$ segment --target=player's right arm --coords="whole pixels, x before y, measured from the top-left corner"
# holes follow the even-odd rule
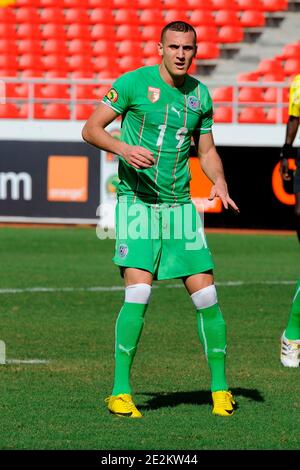
[[[83,128],[82,132],[82,136],[84,140],[102,150],[110,152],[123,157],[127,163],[138,169],[151,167],[154,163],[154,159],[150,151],[140,146],[132,146],[114,138],[105,130],[106,126],[116,119],[118,114],[115,110],[103,103],[100,103],[99,105],[89,118]]]

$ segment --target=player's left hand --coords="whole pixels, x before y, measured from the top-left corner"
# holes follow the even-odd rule
[[[226,209],[230,208],[237,214],[241,213],[238,207],[234,201],[230,198],[228,191],[227,185],[225,181],[217,181],[212,187],[210,195],[208,199],[211,201],[216,197],[220,197],[221,200],[225,209]]]

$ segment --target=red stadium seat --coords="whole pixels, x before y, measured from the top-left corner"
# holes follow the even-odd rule
[[[0,37],[3,39],[15,38],[16,34],[16,28],[14,24],[6,23],[0,23]]]
[[[148,41],[144,44],[143,49],[143,56],[146,57],[157,56],[158,58],[158,45],[157,41]]]
[[[141,30],[141,39],[145,41],[152,40],[159,42],[160,40],[161,31],[161,27],[156,25],[146,25],[148,26],[144,26]]]
[[[120,42],[117,49],[118,55],[119,56],[131,56],[140,57],[144,54],[142,54],[142,50],[140,42],[137,42],[129,40],[125,40]]]
[[[94,70],[77,70],[70,73],[70,77],[73,79],[79,79],[83,78],[84,79],[89,78],[93,78],[95,77],[95,73]]]
[[[113,26],[111,25],[98,24],[93,26],[92,27],[90,33],[89,38],[85,38],[88,40],[92,40],[95,41],[99,39],[115,40],[115,31]]]
[[[83,69],[92,70],[94,67],[91,58],[86,55],[75,55],[70,57],[69,58],[68,67],[70,71],[74,71],[79,69]]]
[[[262,124],[263,123],[267,123],[266,116],[263,108],[259,107],[246,107],[241,110],[239,114],[238,121],[240,123],[258,123]]]
[[[138,9],[138,5],[137,0],[111,0],[113,5],[113,8],[116,9],[122,8],[131,9]]]
[[[279,123],[286,123],[288,119],[288,108],[286,107],[279,109],[275,107],[276,108],[271,108],[267,111],[266,118],[267,122],[271,124]]]
[[[275,59],[265,59],[261,60],[257,69],[257,71],[261,74],[282,72],[283,69],[282,68],[281,62]]]
[[[150,9],[162,9],[162,1],[160,0],[136,0],[137,9],[139,10]]]
[[[40,56],[35,55],[30,53],[27,53],[20,56],[19,57],[19,67],[18,65],[19,70],[31,70],[29,69],[38,70],[42,70],[43,66]]]
[[[283,67],[285,76],[291,76],[296,75],[300,73],[300,59],[290,58],[288,59],[287,59]]]
[[[157,64],[161,62],[161,58],[156,55],[152,55],[154,56],[149,56],[144,59],[144,65],[147,66],[152,66]]]
[[[16,83],[5,83],[4,85],[4,89],[3,89],[2,85],[0,89],[1,91],[1,97],[5,96],[7,98],[19,98],[21,97],[18,91],[18,84]],[[26,96],[26,98],[28,94],[27,92]]]
[[[69,25],[72,24],[89,24],[89,16],[87,12],[84,8],[70,8],[65,10],[64,17],[64,23]]]
[[[132,40],[140,40],[141,38],[141,32],[138,26],[136,25],[127,25],[124,24],[122,25],[117,26],[116,31],[114,37],[115,40],[131,39]],[[148,28],[148,26],[145,27]]]
[[[116,59],[112,61],[110,56],[100,56],[102,57],[98,57],[94,58],[93,65],[93,70],[98,73],[104,70],[111,70],[109,69],[118,70],[119,68]],[[117,75],[119,75],[118,72]]]
[[[264,11],[272,12],[276,12],[282,10],[287,10],[288,6],[288,0],[262,0],[262,7]]]
[[[62,24],[50,23],[48,23],[42,26],[41,35],[44,40],[51,39],[56,39],[56,40],[60,39],[64,39],[66,35],[65,30]]]
[[[78,84],[74,86],[75,99],[89,99],[87,100],[95,99],[95,85],[90,85],[80,84]]]
[[[60,120],[63,119],[68,120],[70,117],[70,111],[68,106],[64,104],[51,103],[45,106],[44,115],[44,119],[56,119]]]
[[[217,123],[231,123],[233,120],[233,111],[232,107],[231,107],[220,106],[216,108],[214,112],[214,122]]]
[[[106,8],[96,8],[91,11],[91,13],[89,17],[89,23],[92,24],[114,24],[114,18],[110,10]]]
[[[142,10],[139,19],[140,24],[143,25],[154,25],[158,24],[159,25],[163,25],[164,23],[164,19],[162,15],[161,10],[151,9],[144,9],[146,10]]]
[[[215,26],[215,20],[214,16],[211,11],[205,10],[196,10],[191,12],[190,21],[194,26],[204,25],[211,26]]]
[[[238,6],[238,10],[241,11],[250,10],[257,11],[261,11],[263,10],[263,6],[261,0],[236,0],[236,2]]]
[[[187,8],[187,9],[192,11],[195,10],[199,9],[200,10],[205,10],[212,11],[213,9],[213,4],[212,0],[186,0]]]
[[[280,82],[284,81],[285,77],[284,72],[282,71],[276,71],[278,72],[267,73],[259,76],[261,82]]]
[[[56,84],[51,84],[43,85],[41,89],[41,96],[45,98],[66,99],[70,99],[70,94],[68,90],[68,85],[64,84]]]
[[[88,8],[89,4],[88,0],[63,0],[63,4],[65,9],[72,8]]]
[[[32,7],[20,7],[16,9],[15,16],[15,20],[17,24],[21,24],[24,23],[31,24],[36,23],[34,24],[39,24],[40,20],[39,16],[37,12],[37,9]]]
[[[298,43],[294,43],[292,44],[288,44],[285,46],[284,46],[282,54],[279,55],[275,57],[280,60],[285,60],[290,58],[294,58],[299,59],[300,57],[300,44]]]
[[[238,82],[248,82],[257,81],[259,78],[259,73],[257,72],[250,72],[246,73],[242,73],[238,74],[237,79]]]
[[[288,103],[289,101],[289,88],[284,88],[270,87],[265,90],[264,96],[264,100],[269,103],[277,103],[279,99],[280,104],[281,103]]]
[[[40,11],[40,24],[45,24],[52,23],[63,24],[64,22],[64,16],[61,8],[55,8],[51,7],[53,8],[45,8]]]
[[[68,55],[82,55],[86,54],[87,55],[91,55],[92,53],[91,43],[92,42],[79,39],[73,39],[68,43],[67,47],[67,51]]]
[[[21,23],[23,24],[18,25],[16,31],[17,40],[22,38],[26,39],[33,38],[39,39],[41,36],[41,31],[38,24],[25,23]]]
[[[107,84],[105,85],[101,85],[96,87],[94,91],[95,93],[96,98],[102,100],[104,96],[105,96],[110,89],[111,88],[111,84]]]
[[[233,100],[233,87],[229,86],[231,87],[221,87],[217,88],[213,91],[212,96],[213,102],[232,102]]]
[[[51,38],[46,40],[43,45],[43,53],[44,55],[53,54],[65,54],[66,52],[66,44],[64,40],[60,39]]]
[[[79,24],[75,23],[68,26],[66,32],[66,36],[67,40],[77,39],[81,39],[90,40],[90,31],[88,26],[84,24]]]
[[[17,5],[18,3],[18,6],[26,7],[26,6],[30,7],[35,6],[33,7],[38,7],[40,6],[40,2],[44,1],[42,0],[18,0]]]
[[[117,56],[117,51],[116,47],[115,42],[103,39],[99,40],[94,42],[93,46],[92,47],[92,55],[98,57],[96,56],[106,55],[110,54],[112,58]]]
[[[219,47],[216,43],[212,42],[201,42],[198,44],[197,55],[197,59],[216,59],[220,56],[220,52]]]
[[[88,7],[89,9],[100,8],[107,8],[108,6],[109,5],[112,9],[113,4],[113,0],[109,0],[109,3],[108,0],[88,0]]]
[[[244,37],[244,32],[242,27],[234,26],[222,26],[219,31],[219,41],[223,43],[235,43],[243,41]]]
[[[64,3],[63,0],[36,0],[38,4],[39,8],[56,8],[54,7],[62,8],[64,7]],[[19,2],[21,0],[18,0],[18,4]],[[25,0],[27,1],[29,0]]]
[[[41,55],[42,53],[41,41],[34,39],[22,39],[18,41],[18,53],[19,55],[29,53],[37,55]]]
[[[219,39],[218,34],[218,29],[216,26],[212,25],[203,25],[199,26],[196,26],[195,28],[197,35],[198,42],[210,40],[208,41],[212,42],[218,42]]]
[[[164,17],[164,21],[166,24],[175,21],[180,21],[189,22],[189,19],[185,11],[177,10],[179,9],[175,9],[173,10],[169,10],[165,13]]]
[[[35,78],[42,77],[43,75],[43,71],[39,69],[24,69],[26,70],[21,70],[21,72],[19,72],[20,78]]]
[[[130,24],[138,25],[139,23],[139,18],[137,14],[136,10],[124,9],[119,9],[115,11],[115,12],[113,20],[115,25]]]
[[[123,56],[125,57],[121,57],[119,61],[119,68],[121,73],[136,69],[137,68],[141,67],[143,64],[141,58],[137,57],[129,56]]]
[[[17,75],[17,71],[16,69],[12,69],[0,68],[0,79],[4,77],[16,77]]]
[[[240,19],[241,25],[244,27],[264,27],[266,22],[265,17],[263,12],[259,11],[257,11],[247,10],[241,13]]]
[[[248,87],[243,87],[239,90],[238,97],[238,101],[245,103],[246,102],[265,102],[263,93],[262,88]]]
[[[241,22],[236,12],[237,11],[229,10],[220,10],[216,12],[215,19],[215,24],[220,27],[223,26],[234,26],[238,27],[241,26]]]
[[[68,68],[68,64],[67,64],[65,56],[63,55],[50,54],[42,57],[43,69],[45,70],[49,70],[58,69],[67,70]]]
[[[16,23],[15,14],[14,10],[13,10],[10,8],[0,8],[0,23],[4,23],[8,24],[9,23],[14,24]]]
[[[95,106],[87,104],[76,104],[75,107],[75,119],[78,120],[87,120],[93,112],[95,108]]]
[[[20,117],[19,114],[19,110],[17,106],[15,104],[11,103],[8,103],[4,104],[0,104],[0,119],[15,119]]]
[[[17,55],[18,51],[17,44],[14,40],[15,39],[7,38],[0,38],[0,54],[4,54],[8,51],[13,55]]]
[[[212,9],[216,11],[223,10],[235,10],[235,11],[239,9],[238,6],[237,2],[234,0],[212,0]]]
[[[15,55],[1,54],[0,57],[0,69],[8,69],[17,70],[18,68],[18,63],[17,59]]]

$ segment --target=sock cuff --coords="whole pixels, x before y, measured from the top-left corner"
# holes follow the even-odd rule
[[[149,302],[150,297],[151,293],[151,287],[149,284],[143,283],[137,283],[139,284],[134,284],[126,287],[125,290],[125,302],[127,303],[148,304]]]
[[[193,302],[197,310],[211,307],[217,303],[218,301],[216,289],[214,284],[211,285],[197,291],[191,295],[192,302]]]

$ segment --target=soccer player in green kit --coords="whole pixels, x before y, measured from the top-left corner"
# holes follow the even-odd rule
[[[119,172],[118,201],[116,211],[116,247],[114,262],[120,267],[125,283],[125,300],[116,322],[114,387],[111,396],[106,399],[109,411],[115,415],[134,418],[143,416],[133,403],[130,381],[130,371],[144,323],[144,317],[149,301],[153,279],[164,279],[181,278],[196,309],[198,330],[211,373],[212,409],[213,415],[230,416],[234,413],[235,403],[227,384],[225,372],[226,340],[226,326],[218,302],[213,275],[213,261],[203,233],[202,221],[191,201],[189,184],[190,178],[188,155],[192,136],[196,144],[202,169],[213,183],[210,198],[220,197],[225,208],[231,207],[235,211],[240,211],[229,195],[221,161],[214,144],[211,128],[213,123],[212,101],[207,89],[201,82],[186,74],[197,51],[195,30],[190,24],[179,21],[170,23],[163,28],[158,50],[162,60],[160,65],[144,67],[125,74],[116,80],[112,88],[85,124],[82,133],[83,139],[99,148],[120,155]],[[115,140],[104,128],[121,114],[122,124],[121,140]],[[133,228],[138,212],[143,233],[139,238]]]

